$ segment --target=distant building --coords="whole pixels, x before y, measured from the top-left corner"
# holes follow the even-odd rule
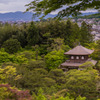
[[[69,60],[67,60],[63,63],[61,64],[60,68],[64,70],[65,71],[72,69],[78,69],[79,67],[79,66],[88,61],[92,62],[94,66],[97,62],[98,61],[92,60],[93,59],[89,58],[89,55],[93,53],[94,51],[95,50],[91,50],[84,47],[80,45],[79,45],[77,46],[71,50],[69,50],[69,51],[64,53],[65,55],[69,55]]]

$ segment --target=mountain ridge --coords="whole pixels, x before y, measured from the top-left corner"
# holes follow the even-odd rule
[[[15,12],[11,12],[5,13],[0,13],[0,21],[6,22],[4,21],[32,21],[32,18],[33,13],[31,12],[26,12],[26,13],[19,11]],[[44,19],[51,18],[53,18],[57,16],[57,14],[48,14],[48,15],[44,17]],[[82,16],[94,14],[97,12],[90,12],[88,13],[82,13]],[[33,18],[33,21],[39,21],[40,19],[39,18],[35,18],[34,20]],[[42,15],[41,14],[41,16],[42,16]]]

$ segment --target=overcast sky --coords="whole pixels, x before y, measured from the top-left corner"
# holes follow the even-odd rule
[[[26,7],[24,6],[32,1],[33,0],[0,0],[0,13],[11,12],[21,11],[25,11]]]
[[[32,1],[33,0],[0,0],[0,13],[11,12],[21,11],[25,11],[27,7],[24,6]],[[89,10],[86,12],[95,12],[95,10]],[[58,12],[60,10],[55,11],[57,12],[52,12],[52,14],[54,14]]]

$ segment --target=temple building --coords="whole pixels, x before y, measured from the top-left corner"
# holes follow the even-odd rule
[[[81,65],[86,62],[89,61],[93,63],[93,65],[96,65],[97,61],[93,60],[91,59],[93,58],[89,58],[89,55],[93,53],[94,51],[95,50],[91,50],[84,47],[80,45],[77,46],[71,50],[69,50],[69,51],[64,53],[65,55],[69,55],[69,60],[67,60],[63,63],[61,64],[60,68],[64,70],[65,71],[72,69],[78,69],[80,65]]]

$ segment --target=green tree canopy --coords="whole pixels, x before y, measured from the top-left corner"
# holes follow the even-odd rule
[[[10,53],[14,53],[18,51],[19,49],[20,51],[21,45],[20,47],[20,42],[16,39],[9,39],[3,43],[3,47],[4,47],[6,52]]]
[[[58,14],[58,17],[63,17],[71,15],[75,16],[79,14],[81,12],[79,11],[90,9],[88,8],[92,9],[90,8],[99,9],[100,9],[100,0],[33,0],[32,2],[27,5],[25,5],[29,7],[25,10],[27,11],[32,10],[32,11],[37,13],[34,15],[40,15],[42,12],[44,16],[51,12],[63,7],[65,9],[60,10]]]
[[[98,76],[98,71],[93,69],[87,70],[84,69],[84,70],[79,71],[81,70],[72,70],[66,73],[66,88],[70,90],[68,91],[72,92],[70,93],[76,96],[80,96],[78,95],[83,96],[84,96],[88,98],[88,100],[94,100],[92,99],[97,97],[95,96],[99,94],[95,94],[97,93],[97,91],[96,87],[97,89],[96,85],[98,82],[99,77]],[[92,94],[93,97],[91,97]]]
[[[64,60],[65,59],[64,52],[63,50],[55,51],[57,50],[53,51],[49,53],[45,56],[46,67],[50,70],[51,69],[57,68]]]
[[[85,45],[87,43],[92,43],[93,41],[94,36],[91,34],[91,29],[92,29],[90,25],[86,24],[83,20],[81,27],[81,31],[80,29],[81,36],[80,41],[82,45]]]
[[[31,21],[30,27],[29,25],[28,31],[27,40],[29,45],[34,45],[39,42],[40,38],[37,27],[36,26],[33,21],[32,23]]]

